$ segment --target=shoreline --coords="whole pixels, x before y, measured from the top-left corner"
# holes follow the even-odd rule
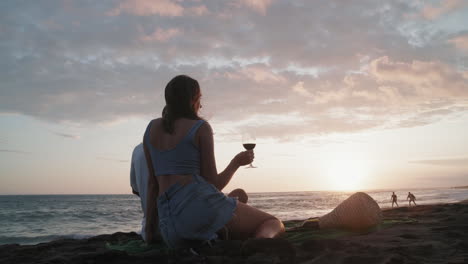
[[[287,233],[283,238],[264,241],[252,239],[247,242],[237,241],[220,241],[213,248],[202,249],[202,256],[210,263],[295,263],[299,263],[464,263],[468,262],[468,200],[463,200],[456,203],[450,203],[399,207],[382,209],[385,223],[375,230],[365,233],[356,233],[332,231],[313,231],[306,229]],[[63,239],[32,245],[20,245],[16,244],[0,245],[0,263],[134,263],[163,262],[190,263],[197,262],[200,257],[186,252],[171,253],[161,245],[154,247],[146,247],[137,233],[118,233],[99,235],[84,239]],[[284,223],[290,227],[300,223],[304,220],[289,220]],[[135,248],[141,252],[133,252],[128,248],[133,243]]]
[[[125,233],[129,234],[131,233],[135,233],[139,236],[138,232],[133,231],[129,232],[115,231],[117,232],[112,233],[92,234],[94,235],[86,234],[78,234],[56,235],[46,235],[34,237],[28,237],[28,239],[36,239],[40,240],[41,237],[56,237],[56,239],[34,243],[4,243],[0,244],[0,247],[5,245],[9,245],[14,244],[22,246],[32,246],[44,243],[49,243],[58,240],[72,239],[76,240],[89,239],[94,237],[110,235],[118,233]],[[450,202],[446,203],[442,202],[438,203],[421,204],[417,206],[435,206],[455,204],[462,203],[468,203],[468,199],[467,199],[456,202]],[[381,207],[382,212],[391,210],[395,210],[401,208],[409,208],[408,204],[397,207]],[[282,222],[287,223],[297,223],[303,221],[307,219],[289,219]],[[308,218],[317,218],[320,216],[312,216]],[[413,204],[411,208],[415,207]]]

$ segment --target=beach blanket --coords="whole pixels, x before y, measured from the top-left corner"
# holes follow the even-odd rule
[[[168,251],[169,249],[162,243],[149,245],[144,241],[140,239],[134,239],[136,240],[131,240],[123,241],[116,243],[111,243],[107,242],[106,244],[106,248],[113,250],[124,251],[129,254],[133,255],[137,255],[142,253],[146,253],[154,251],[158,251],[159,252],[164,251]]]
[[[396,225],[403,224],[409,224],[416,223],[417,220],[409,218],[404,219],[387,219],[382,221],[379,225],[357,231],[348,230],[344,229],[321,229],[306,227],[308,226],[303,224],[308,221],[316,221],[313,219],[292,223],[290,223],[287,227],[286,233],[284,234],[284,238],[294,244],[301,243],[308,240],[316,240],[337,239],[345,237],[360,235],[364,235],[375,231],[392,227]]]
[[[303,226],[304,221],[290,221],[286,222],[286,231],[282,237],[293,244],[300,244],[309,240],[324,240],[337,239],[345,237],[367,234],[368,233],[377,231],[377,230],[389,228],[396,225],[403,224],[409,224],[416,223],[417,220],[409,218],[403,219],[389,219],[383,220],[381,224],[377,226],[366,230],[362,230],[358,232],[354,231],[348,231],[341,229],[319,229],[304,227]],[[106,248],[113,250],[125,251],[127,253],[133,255],[137,255],[154,251],[162,252],[163,251],[168,252],[169,250],[163,243],[150,245],[146,244],[142,239],[136,239],[114,243],[106,243]],[[312,221],[315,219],[305,220],[307,221]]]

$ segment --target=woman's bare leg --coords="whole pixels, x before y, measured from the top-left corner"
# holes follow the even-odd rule
[[[230,197],[237,197],[239,202],[246,204],[248,200],[248,196],[246,192],[242,189],[238,188],[230,192],[227,196]]]
[[[242,203],[238,203],[234,216],[231,220],[226,226],[229,230],[231,239],[239,239],[244,240],[252,237],[259,238],[272,238],[276,237],[285,231],[284,225],[280,220],[273,216],[248,205]]]
[[[276,237],[282,233],[285,232],[285,228],[282,222],[278,219],[274,218],[275,219],[269,219],[264,222],[257,228],[257,232],[255,233],[255,237],[258,238],[272,238]]]

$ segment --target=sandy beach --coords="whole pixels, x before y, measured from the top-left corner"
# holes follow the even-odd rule
[[[415,207],[402,207],[383,210],[384,222],[379,228],[363,233],[352,233],[335,230],[320,231],[301,228],[291,229],[300,225],[303,220],[289,221],[285,223],[290,230],[281,239],[240,241],[224,241],[216,243],[211,247],[207,246],[199,249],[199,257],[187,251],[169,251],[163,245],[145,246],[136,233],[117,233],[110,235],[101,235],[87,239],[67,239],[33,245],[23,245],[13,244],[0,246],[0,263],[199,263],[468,263],[468,201],[451,204],[423,205]]]

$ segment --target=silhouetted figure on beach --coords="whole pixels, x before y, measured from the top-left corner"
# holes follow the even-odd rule
[[[408,192],[407,200],[409,200],[409,206],[411,206],[411,202],[413,202],[416,207],[415,199],[416,201],[416,197],[410,192]]]
[[[395,203],[398,208],[399,206],[397,202],[397,195],[395,193],[394,191],[391,197],[392,203],[392,209]]]
[[[146,221],[146,210],[147,190],[149,173],[142,142],[135,147],[132,153],[131,163],[130,178],[130,185],[132,189],[132,193],[140,197],[140,202],[143,213],[141,234],[142,238],[146,241],[146,227],[145,229]],[[159,237],[158,228],[153,231],[155,232],[154,236]]]

